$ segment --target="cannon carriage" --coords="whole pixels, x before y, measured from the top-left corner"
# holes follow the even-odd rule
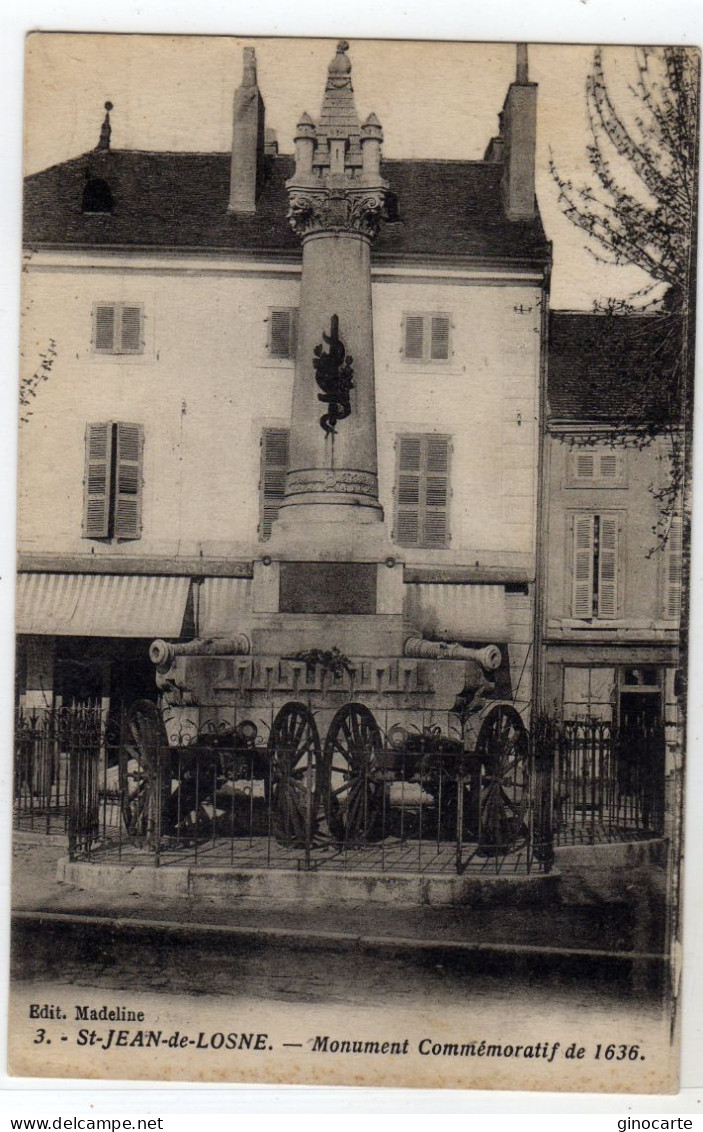
[[[474,650],[452,643],[406,637],[402,657],[381,661],[347,657],[338,649],[314,650],[283,658],[252,657],[244,634],[237,638],[172,644],[156,641],[151,647],[161,702],[139,701],[130,708],[121,754],[120,773],[124,828],[137,844],[187,842],[212,836],[273,837],[279,845],[303,849],[363,847],[390,839],[472,843],[482,856],[502,855],[525,843],[530,784],[527,732],[517,708],[497,693],[492,677],[503,658],[496,645]]]

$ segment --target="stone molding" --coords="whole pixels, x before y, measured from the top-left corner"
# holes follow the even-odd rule
[[[318,469],[288,472],[286,482],[286,496],[314,492],[365,495],[378,499],[378,485],[377,476],[368,472],[352,470]]]

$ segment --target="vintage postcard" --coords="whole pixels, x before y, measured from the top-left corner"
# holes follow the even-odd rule
[[[27,39],[19,493],[10,1071],[17,1076],[673,1093],[678,1082],[697,170],[699,53],[695,48],[37,33]]]

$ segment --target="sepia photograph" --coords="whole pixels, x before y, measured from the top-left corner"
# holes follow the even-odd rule
[[[35,32],[26,38],[9,1053],[11,1074],[24,1077],[638,1093],[678,1091],[695,333],[700,54],[696,47]]]

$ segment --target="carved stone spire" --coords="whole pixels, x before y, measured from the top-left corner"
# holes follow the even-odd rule
[[[296,134],[296,166],[294,175],[287,184],[290,205],[289,220],[294,230],[302,238],[314,232],[350,230],[372,239],[379,231],[387,183],[380,177],[380,149],[382,130],[377,118],[372,114],[361,127],[355,104],[347,42],[342,40],[329,67],[321,111],[317,127],[308,114],[302,114]]]

